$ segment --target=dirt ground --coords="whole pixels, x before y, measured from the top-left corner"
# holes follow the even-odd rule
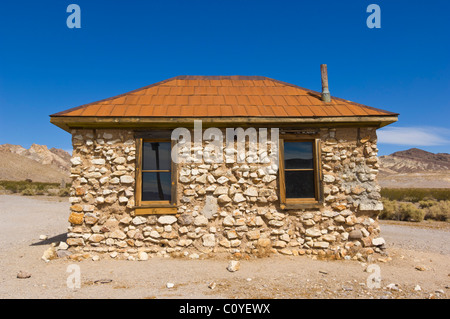
[[[232,273],[226,270],[229,261],[225,258],[202,258],[193,260],[186,258],[151,258],[145,261],[112,260],[109,256],[96,261],[89,259],[78,262],[63,258],[45,262],[40,258],[51,243],[64,240],[68,224],[67,220],[69,204],[66,199],[47,197],[27,197],[11,195],[0,195],[0,298],[24,298],[67,299],[104,298],[122,299],[161,298],[183,299],[198,298],[202,299],[217,298],[280,298],[284,299],[299,298],[390,298],[448,298],[450,291],[450,223],[426,223],[417,224],[393,222],[382,222],[381,229],[387,244],[387,256],[377,255],[369,264],[353,260],[329,261],[317,260],[309,256],[290,256],[274,255],[265,258],[242,260],[240,270]],[[71,266],[75,264],[80,268],[81,288],[69,288],[66,281],[73,273]],[[371,279],[377,274],[365,271],[368,266],[373,264],[377,265],[381,277],[380,288],[374,287],[375,282]],[[30,273],[31,277],[24,279],[16,278],[20,271]],[[40,240],[39,235],[47,235],[50,239]],[[167,288],[167,283],[173,283],[173,288]]]

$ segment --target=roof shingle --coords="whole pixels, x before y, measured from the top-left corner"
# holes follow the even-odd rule
[[[264,77],[254,76],[178,76],[140,89],[96,102],[84,105],[51,115],[56,117],[60,116],[69,117],[73,116],[90,117],[295,117],[374,116],[389,116],[398,114],[333,97],[330,103],[322,102],[320,93],[276,80]]]

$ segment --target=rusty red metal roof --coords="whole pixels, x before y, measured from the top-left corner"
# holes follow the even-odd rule
[[[51,115],[53,117],[185,117],[287,117],[343,117],[366,116],[394,116],[398,114],[356,103],[332,96],[331,102],[327,103],[321,100],[321,93],[303,88],[287,83],[261,76],[178,76],[127,93],[77,107]]]

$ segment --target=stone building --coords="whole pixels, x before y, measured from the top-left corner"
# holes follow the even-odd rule
[[[376,129],[397,121],[397,114],[329,96],[326,73],[323,73],[323,92],[316,92],[265,77],[253,76],[178,76],[134,91],[51,115],[51,122],[72,135],[73,151],[72,160],[69,226],[67,243],[74,251],[99,253],[106,252],[117,258],[137,258],[140,252],[192,256],[204,253],[235,253],[261,256],[272,252],[291,255],[316,254],[333,258],[373,254],[383,244],[377,218],[382,206],[377,178],[378,169]]]

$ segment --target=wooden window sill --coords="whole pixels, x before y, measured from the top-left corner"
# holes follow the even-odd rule
[[[284,204],[280,204],[280,208],[284,210],[295,209],[308,209],[319,208],[323,207],[323,203],[318,201],[310,201],[300,200],[298,201],[287,202]]]
[[[148,205],[136,206],[134,207],[135,215],[162,215],[177,214],[177,207],[171,204],[154,204],[152,205]]]

